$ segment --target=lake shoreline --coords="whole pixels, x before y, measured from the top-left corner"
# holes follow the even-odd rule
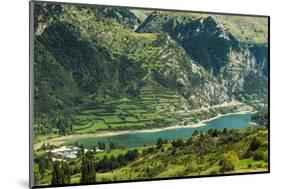
[[[202,120],[197,123],[192,124],[188,125],[177,125],[169,126],[161,128],[143,129],[139,130],[135,130],[115,131],[106,131],[98,133],[88,134],[79,134],[64,136],[57,138],[50,139],[46,141],[41,142],[34,145],[34,149],[36,150],[40,148],[43,144],[48,144],[57,146],[66,144],[67,143],[72,140],[75,140],[85,138],[94,138],[121,135],[140,133],[157,132],[167,130],[182,128],[195,128],[204,126],[209,122],[225,116],[240,114],[244,114],[251,113],[251,111],[242,111],[238,112],[222,114],[218,114],[217,116],[204,120]]]

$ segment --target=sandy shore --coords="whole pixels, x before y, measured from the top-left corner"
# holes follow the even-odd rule
[[[239,114],[244,114],[252,112],[250,111],[242,111],[240,112],[231,113],[223,114],[218,114],[217,116],[204,120],[201,121],[197,123],[188,125],[175,125],[162,128],[156,128],[139,130],[135,130],[117,131],[105,131],[97,133],[91,134],[79,134],[64,136],[57,138],[51,139],[35,144],[34,147],[35,150],[40,148],[45,142],[45,144],[49,143],[51,145],[60,145],[64,144],[68,141],[71,140],[75,140],[85,138],[101,137],[110,136],[120,135],[129,134],[139,133],[156,132],[180,128],[193,128],[205,126],[206,124],[207,123],[211,121],[225,116]]]

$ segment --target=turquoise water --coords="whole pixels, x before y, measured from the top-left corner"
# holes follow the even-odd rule
[[[108,143],[111,141],[117,142],[123,146],[127,148],[132,148],[142,146],[146,144],[147,145],[155,144],[158,138],[166,139],[171,140],[182,138],[190,137],[195,130],[202,131],[206,131],[211,128],[213,129],[222,130],[225,128],[230,129],[239,129],[241,130],[247,128],[249,122],[251,118],[251,114],[232,114],[234,115],[229,115],[218,118],[209,122],[204,126],[193,128],[189,128],[185,127],[159,131],[155,132],[143,132],[127,134],[117,135],[114,136],[96,137],[79,139],[77,140],[78,144],[83,144],[85,148],[91,148],[99,142]]]

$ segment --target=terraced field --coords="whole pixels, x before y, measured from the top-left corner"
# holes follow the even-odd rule
[[[169,91],[163,91],[159,95],[155,95],[158,93],[154,90],[146,90],[141,91],[139,97],[131,99],[125,98],[120,99],[116,100],[116,99],[101,104],[94,109],[87,110],[83,110],[80,114],[76,116],[76,123],[74,126],[75,133],[79,134],[90,133],[94,133],[99,130],[117,130],[132,129],[136,129],[166,126],[180,122],[181,120],[177,118],[173,115],[169,113],[169,108],[179,103],[180,97],[174,93]]]
[[[185,104],[181,95],[172,91],[149,87],[145,87],[140,92],[139,96],[131,99],[127,98],[107,100],[107,101],[99,105],[93,109],[88,109],[82,110],[80,114],[76,116],[76,123],[73,128],[76,134],[94,133],[97,131],[113,130],[111,131],[122,130],[131,130],[149,128],[163,127],[176,124],[187,125],[197,123],[202,120],[208,119],[217,115],[237,111],[241,105],[235,105],[212,107],[207,109],[193,110],[188,110],[183,105]]]

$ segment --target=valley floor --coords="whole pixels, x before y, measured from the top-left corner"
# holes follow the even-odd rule
[[[169,130],[179,128],[190,127],[188,128],[201,127],[205,125],[205,123],[206,123],[224,116],[232,115],[237,114],[243,114],[250,113],[252,109],[251,108],[247,106],[248,107],[243,107],[239,112],[220,114],[217,115],[217,116],[207,119],[199,121],[198,123],[185,125],[178,125],[180,124],[159,128],[143,129],[133,130],[135,129],[130,130],[118,131],[100,131],[96,133],[90,134],[79,134],[64,136],[54,138],[45,140],[34,145],[34,149],[36,150],[40,148],[43,144],[47,144],[57,146],[63,145],[67,143],[67,141],[71,140],[75,140],[85,138],[102,137],[107,136],[111,136],[129,134],[136,133],[153,132],[157,132],[165,130]],[[220,105],[220,107],[225,107],[225,103],[224,105]],[[233,106],[233,104],[230,105]]]

